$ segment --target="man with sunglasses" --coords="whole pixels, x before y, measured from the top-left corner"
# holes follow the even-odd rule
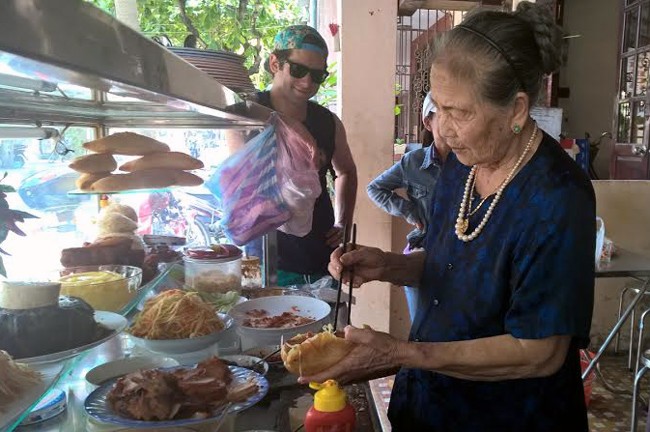
[[[278,231],[278,284],[284,286],[310,283],[330,274],[327,270],[330,254],[343,240],[343,225],[351,224],[356,197],[357,183],[356,168],[347,142],[345,130],[339,118],[327,109],[310,100],[317,92],[320,86],[328,76],[327,67],[328,48],[322,36],[313,28],[305,25],[287,27],[274,38],[274,49],[268,61],[268,70],[273,76],[271,91],[257,93],[257,99],[259,103],[302,123],[314,137],[321,155],[320,178],[322,192],[314,206],[312,230],[304,237],[296,237]],[[333,172],[335,180],[335,206],[333,207],[327,188],[327,172]]]

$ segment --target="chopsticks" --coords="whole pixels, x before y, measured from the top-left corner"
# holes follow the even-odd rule
[[[356,249],[356,223],[354,223],[352,227],[352,249],[348,249],[349,234],[347,224],[343,229],[343,249],[344,253]],[[335,311],[333,327],[334,331],[336,331],[338,322],[339,309],[341,301],[341,296],[343,284],[343,271],[340,278],[337,283],[337,298],[335,307]],[[350,272],[349,293],[347,324],[350,324],[351,309],[352,301],[352,293],[354,273],[353,268]]]
[[[337,282],[337,296],[336,300],[334,317],[333,330],[336,331],[337,329],[338,318],[339,312],[339,308],[341,300],[341,296],[343,281],[342,283],[343,277],[343,272],[341,272],[340,278]],[[343,230],[343,248],[344,254],[347,250],[348,232],[347,225],[344,225]]]
[[[350,270],[350,274],[349,289],[347,322],[348,325],[351,325],[351,315],[352,299],[352,295],[354,280],[354,266]],[[355,251],[356,247],[357,226],[354,222],[352,229],[352,238],[351,251]]]

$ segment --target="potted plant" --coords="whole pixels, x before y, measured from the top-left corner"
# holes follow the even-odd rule
[[[0,244],[5,241],[10,231],[20,236],[24,236],[26,235],[17,225],[18,222],[24,222],[25,219],[34,218],[38,217],[29,213],[17,210],[10,209],[7,200],[7,193],[13,193],[17,191],[12,186],[4,184],[1,184],[7,176],[6,172],[0,181]],[[7,277],[6,269],[1,255],[0,256],[0,275]],[[1,248],[0,249],[0,254],[8,255],[11,255]]]

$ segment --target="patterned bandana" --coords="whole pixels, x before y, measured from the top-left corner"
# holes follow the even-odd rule
[[[327,44],[321,35],[312,27],[304,25],[295,25],[287,28],[278,33],[274,40],[274,50],[304,49],[317,52],[327,58],[328,54]]]

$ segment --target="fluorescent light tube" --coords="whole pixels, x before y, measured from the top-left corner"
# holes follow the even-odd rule
[[[59,133],[57,129],[53,128],[19,127],[4,127],[0,126],[0,139],[15,139],[20,138],[25,139],[29,138],[44,139],[48,139],[58,137]]]
[[[53,83],[34,79],[21,77],[5,74],[0,73],[0,85],[5,86],[29,90],[45,92],[53,92],[57,90],[57,85]]]

